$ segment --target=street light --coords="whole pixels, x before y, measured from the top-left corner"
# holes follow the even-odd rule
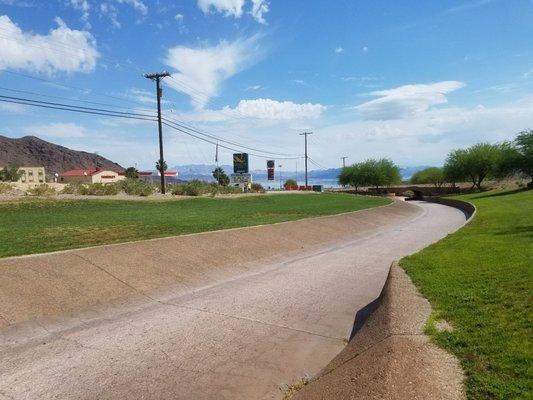
[[[282,166],[281,164],[277,167],[279,167],[280,185],[280,191],[283,188],[282,183]]]

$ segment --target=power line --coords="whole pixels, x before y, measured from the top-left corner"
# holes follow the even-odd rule
[[[216,146],[217,142],[195,134],[167,120],[161,122],[166,126],[190,136],[211,144]],[[237,148],[218,143],[218,147],[222,148],[236,152],[242,151],[242,148]],[[251,155],[258,157],[268,159],[272,157],[255,153],[248,153]],[[303,158],[300,156],[298,157],[277,157],[280,159],[294,159]]]
[[[53,102],[48,102],[36,100],[17,97],[0,95],[0,98],[11,100],[21,101],[34,103],[39,104],[44,104],[52,106],[65,107],[75,109],[110,113],[122,115],[136,116],[141,117],[154,118],[155,115],[118,111],[109,110],[98,108],[86,107]]]
[[[285,156],[292,157],[298,155],[293,154],[272,152],[268,151],[243,145],[208,133],[203,132],[193,128],[181,121],[163,117],[163,121],[164,120],[168,122],[172,122],[181,127],[189,130],[200,135],[208,137],[212,139],[232,145],[237,146],[240,148],[255,151],[262,153],[268,154],[272,156]]]
[[[17,93],[28,94],[41,97],[72,101],[81,103],[99,105],[103,106],[116,108],[121,109],[130,109],[130,108],[122,106],[107,103],[95,102],[86,100],[82,100],[61,96],[48,95],[32,91],[21,90],[3,87],[0,86],[0,90],[2,90]],[[139,111],[150,111],[147,109],[139,109]]]
[[[131,119],[151,121],[156,121],[155,119],[135,116],[131,115],[116,114],[112,112],[103,112],[91,111],[80,109],[76,109],[65,107],[34,103],[30,101],[16,100],[12,100],[1,98],[5,96],[0,96],[0,102],[4,102],[9,103],[25,105],[43,108],[52,109],[82,113],[86,114],[99,115],[124,118]]]

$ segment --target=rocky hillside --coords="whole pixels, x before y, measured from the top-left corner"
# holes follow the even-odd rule
[[[125,170],[122,166],[96,154],[68,149],[68,148],[45,141],[34,136],[27,136],[20,138],[10,138],[0,135],[0,167],[7,165],[30,166],[44,166],[47,174],[58,173],[72,169],[89,169],[96,168],[113,170],[119,172]]]

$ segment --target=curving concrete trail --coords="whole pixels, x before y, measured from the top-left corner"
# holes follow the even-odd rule
[[[156,296],[144,294],[126,307],[99,311],[89,319],[71,320],[69,324],[49,325],[36,333],[34,327],[17,327],[17,331],[3,330],[0,339],[0,399],[258,399],[281,398],[285,388],[306,374],[314,375],[343,349],[353,327],[355,312],[376,298],[382,287],[392,261],[422,248],[455,230],[465,222],[465,216],[458,210],[437,204],[419,203],[417,211],[408,218],[394,221],[342,240],[256,266],[252,271],[194,291]]]

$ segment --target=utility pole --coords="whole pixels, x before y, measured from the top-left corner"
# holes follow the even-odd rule
[[[345,156],[343,157],[341,157],[341,158],[343,162],[343,170],[346,166],[346,165],[345,161],[347,157]]]
[[[305,185],[307,191],[308,183],[308,161],[307,142],[307,136],[312,134],[312,132],[305,132],[300,134],[301,135],[303,135],[305,140]]]
[[[170,73],[164,71],[160,73],[145,74],[144,77],[156,82],[157,111],[158,120],[159,140],[159,146],[160,156],[159,163],[160,171],[161,193],[165,195],[165,178],[163,166],[164,166],[163,143],[162,129],[161,110],[161,96],[162,98],[161,80],[162,78],[170,76]]]
[[[280,187],[280,191],[283,188],[282,183],[282,166],[284,166],[280,164],[279,167],[279,173]]]

